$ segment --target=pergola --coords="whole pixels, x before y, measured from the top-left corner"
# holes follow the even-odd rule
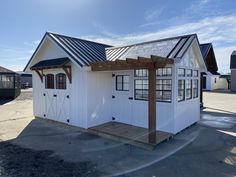
[[[148,69],[149,74],[148,77],[149,84],[149,88],[148,95],[149,93],[148,106],[148,130],[149,134],[148,139],[150,143],[156,143],[156,69],[165,67],[168,64],[172,64],[174,63],[174,59],[166,58],[158,56],[151,55],[150,58],[142,57],[137,57],[137,59],[131,58],[126,58],[125,60],[119,59],[118,59],[114,61],[103,61],[95,62],[91,64],[91,70],[94,71],[104,71],[125,70],[146,69]]]

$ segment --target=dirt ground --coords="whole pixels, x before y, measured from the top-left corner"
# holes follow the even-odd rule
[[[232,177],[236,175],[236,94],[204,92],[204,104],[205,108],[203,109],[200,122],[180,133],[174,137],[171,141],[162,143],[153,151],[148,151],[86,133],[75,127],[40,119],[34,119],[32,109],[32,94],[31,90],[25,90],[16,100],[10,101],[8,100],[0,101],[0,177],[39,177],[43,176],[56,177],[70,177],[77,176],[86,177],[109,176],[134,177],[149,177],[160,176],[167,177],[178,176],[176,177],[190,176],[197,177],[202,176],[213,177]]]

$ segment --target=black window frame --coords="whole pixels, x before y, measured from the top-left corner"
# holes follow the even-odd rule
[[[158,68],[156,71],[156,76],[160,76],[167,77],[172,76],[172,67],[165,67],[161,68]],[[158,71],[161,71],[161,73],[160,75]],[[168,70],[170,70],[170,75],[168,71]],[[165,72],[167,74],[164,74],[164,70]]]
[[[47,74],[45,76],[45,89],[55,89],[55,75],[51,73]]]
[[[192,93],[193,97],[194,98],[198,98],[198,79],[194,79],[192,82],[193,86],[192,85],[193,91],[193,95]],[[196,82],[196,83],[195,84],[195,82]],[[195,88],[195,86],[196,86],[196,87]],[[195,95],[195,93],[196,93],[196,94]]]
[[[193,77],[198,77],[198,72],[199,74],[198,70],[193,70]]]
[[[148,77],[149,73],[148,74],[148,69],[135,69],[134,72],[134,76],[137,77]],[[137,74],[137,72],[141,73],[141,75]],[[144,73],[144,71],[145,71],[145,72]],[[146,73],[146,74],[145,75],[145,73]]]
[[[157,79],[156,82],[156,101],[159,102],[166,102],[171,103],[172,101],[172,79]],[[157,99],[159,98],[157,92],[168,93],[170,93],[170,100],[167,100],[163,99],[164,98],[164,94],[162,94],[162,98],[162,99]],[[165,83],[162,81],[170,81],[170,84]],[[164,86],[167,86],[171,89],[165,89],[166,87]],[[163,89],[158,89],[161,88],[157,86],[160,85],[161,87]],[[161,84],[159,84],[158,80],[159,81],[161,81]]]
[[[193,76],[193,72],[192,69],[186,69],[185,73],[186,77],[192,77]]]
[[[134,82],[134,98],[135,100],[148,101],[148,98],[149,94],[148,96],[149,86],[148,79],[135,79]],[[137,81],[142,81],[142,83],[140,84],[138,84],[139,85],[143,86],[142,87],[141,89],[136,87],[137,86]],[[141,95],[142,98],[136,96],[140,95],[139,96]],[[148,94],[143,94],[146,92]],[[137,92],[140,92],[138,95]],[[146,87],[146,88],[144,87],[145,85]],[[143,82],[145,81],[146,83]],[[147,96],[144,96],[145,95]]]
[[[65,73],[59,73],[57,74],[56,75],[56,89],[63,90],[67,89],[67,78]]]
[[[178,82],[178,96],[177,99],[178,97],[178,102],[181,102],[185,100],[185,79],[179,79]],[[182,97],[182,99],[179,99],[179,95],[180,91],[183,92]],[[180,87],[179,81],[182,81],[181,88]]]
[[[129,91],[130,89],[130,76],[128,75],[116,75],[116,91]],[[124,77],[129,77],[129,82],[124,82]],[[125,89],[124,87],[124,84],[128,84],[129,88],[128,86],[128,89]],[[122,78],[120,83],[119,81],[118,83],[118,77],[121,77]],[[118,84],[121,84],[121,89],[118,88]]]
[[[186,79],[185,82],[185,89],[186,87],[185,96],[186,100],[188,100],[192,99],[193,95],[192,94],[192,79]],[[190,97],[187,97],[188,95],[187,96],[188,92],[189,90],[190,92]],[[190,83],[187,83],[187,81],[190,81]],[[190,88],[187,87],[190,86]]]
[[[180,77],[185,77],[186,73],[186,69],[184,68],[178,68],[177,73],[179,78]],[[180,75],[179,71],[183,71],[183,75],[182,72]]]

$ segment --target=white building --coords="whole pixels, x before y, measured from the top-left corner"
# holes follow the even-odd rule
[[[154,130],[158,130],[175,134],[179,132],[199,120],[200,116],[199,98],[200,92],[200,72],[206,72],[206,67],[201,53],[197,36],[195,34],[141,43],[127,46],[115,47],[52,33],[46,33],[27,65],[25,71],[33,73],[33,92],[34,116],[55,120],[87,129],[91,127],[112,121],[119,122],[140,127],[147,128],[150,132]]]
[[[208,90],[208,91],[220,89],[228,89],[228,83],[226,78],[219,77],[222,76],[218,73],[218,69],[217,62],[215,56],[213,47],[211,43],[207,43],[205,44],[200,44],[200,48],[207,68],[207,72],[203,75],[203,80],[202,82],[203,90]]]

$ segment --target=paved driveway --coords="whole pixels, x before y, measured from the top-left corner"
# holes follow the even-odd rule
[[[85,133],[78,128],[40,119],[33,119],[32,114],[32,101],[30,98],[30,93],[24,94],[17,100],[0,106],[0,176],[22,176],[26,177],[31,176],[118,176],[156,176],[232,176],[236,175],[236,138],[235,117],[236,107],[235,105],[236,95],[232,94],[204,93],[206,109],[202,113],[202,119],[200,123],[193,126],[179,134],[171,141],[163,143],[154,151],[148,151]],[[228,100],[226,103],[222,100]]]

